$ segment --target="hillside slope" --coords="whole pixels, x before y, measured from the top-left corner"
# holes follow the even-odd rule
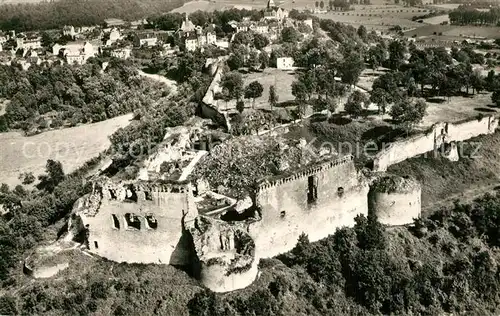
[[[405,161],[391,166],[387,171],[401,175],[409,175],[414,177],[422,183],[422,208],[428,208],[434,204],[454,196],[461,198],[462,194],[466,196],[469,191],[480,191],[482,187],[486,192],[493,186],[500,181],[500,132],[494,134],[482,136],[472,139],[459,145],[459,154],[462,150],[461,159],[457,162],[453,162],[441,157],[435,157],[429,153],[428,157],[420,157],[409,159]]]
[[[106,18],[117,18],[129,21],[146,18],[149,16],[164,13],[183,5],[184,0],[86,0],[82,1],[72,0],[62,0],[58,1],[36,3],[8,4],[0,5],[0,29],[5,30],[27,31],[32,30],[55,29],[61,28],[65,25],[82,26],[88,26],[102,24]]]

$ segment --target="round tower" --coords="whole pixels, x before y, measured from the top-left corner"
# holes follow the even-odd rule
[[[413,223],[413,219],[420,217],[421,211],[421,186],[415,179],[408,177],[403,177],[395,175],[387,175],[379,177],[372,182],[368,196],[368,200],[369,214],[373,214],[377,215],[378,221],[383,224],[388,225],[403,225]]]

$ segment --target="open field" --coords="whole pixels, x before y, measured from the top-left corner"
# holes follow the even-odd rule
[[[444,25],[426,25],[413,30],[409,31],[405,33],[406,36],[411,37],[415,35],[419,37],[422,36],[430,36],[435,35],[434,32],[438,33],[442,32],[442,36],[439,37],[454,39],[459,39],[468,37],[471,38],[477,37],[490,38],[496,38],[500,36],[500,27],[492,27],[466,26]]]
[[[277,93],[279,96],[279,103],[283,102],[290,101],[295,99],[291,92],[291,85],[295,78],[295,74],[272,68],[268,68],[263,72],[251,73],[243,76],[245,86],[252,82],[256,80],[261,83],[264,89],[263,93],[261,97],[255,100],[255,107],[264,108],[268,108],[269,106],[268,97],[269,99],[269,90],[271,85],[275,85]]]
[[[335,21],[352,25],[356,27],[363,25],[369,30],[385,30],[392,26],[397,25],[401,26],[404,29],[410,29],[422,26],[422,24],[411,20],[412,17],[426,14],[430,10],[412,7],[406,7],[398,5],[377,6],[369,5],[354,5],[355,10],[343,12],[337,11],[333,11],[322,14],[316,14],[317,18],[327,19],[331,19]]]
[[[438,98],[444,101],[441,103],[437,103],[427,102],[428,107],[427,110],[427,115],[425,116],[421,125],[427,127],[437,122],[443,121],[450,122],[459,121],[468,118],[475,117],[481,113],[485,115],[490,115],[497,112],[495,108],[491,108],[491,93],[480,93],[482,94],[477,94],[471,97],[451,97],[449,102],[443,98]]]
[[[41,134],[29,137],[25,137],[17,132],[0,133],[0,183],[6,183],[10,185],[19,184],[18,175],[24,172],[32,172],[37,176],[43,173],[47,159],[53,159],[61,161],[65,172],[68,173],[73,171],[90,159],[97,156],[110,146],[109,136],[120,127],[127,126],[132,118],[132,113],[101,122],[64,129],[45,132]]]
[[[434,25],[438,25],[444,22],[448,22],[449,24],[449,15],[447,14],[443,15],[441,15],[423,19],[423,23]]]

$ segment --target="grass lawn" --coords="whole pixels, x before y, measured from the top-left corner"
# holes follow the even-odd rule
[[[438,122],[452,122],[461,120],[479,115],[481,113],[485,115],[489,115],[496,114],[497,110],[491,107],[491,93],[482,93],[469,97],[451,97],[449,102],[443,98],[435,98],[438,99],[442,99],[444,102],[438,103],[427,102],[428,107],[427,110],[427,114],[420,125],[426,127]]]
[[[68,173],[73,171],[90,159],[97,156],[110,146],[109,136],[119,128],[128,125],[132,117],[132,113],[101,122],[69,128],[45,132],[31,137],[26,137],[17,132],[0,133],[0,183],[6,183],[10,185],[14,185],[19,184],[18,175],[24,172],[33,172],[35,176],[43,173],[47,159],[52,159],[59,160],[63,165],[64,171]]]
[[[269,68],[261,72],[245,74],[243,77],[245,86],[254,81],[257,81],[261,83],[264,89],[262,96],[255,100],[255,108],[270,108],[268,100],[269,96],[269,90],[271,85],[275,85],[277,93],[279,97],[279,103],[295,100],[295,98],[292,94],[291,87],[292,82],[295,80],[295,75],[291,72],[287,72],[273,68]],[[251,100],[248,100],[247,105],[251,107]]]

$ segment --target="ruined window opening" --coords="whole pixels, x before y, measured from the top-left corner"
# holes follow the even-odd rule
[[[339,187],[337,190],[337,193],[339,197],[342,197],[344,193],[344,189],[343,187]]]
[[[126,213],[125,216],[126,223],[127,227],[127,229],[140,230],[141,228],[140,220],[139,217],[134,214],[128,213]]]
[[[120,227],[120,223],[118,217],[117,218],[116,214],[112,214],[113,226],[114,229],[118,229],[119,231]]]
[[[308,199],[308,203],[313,203],[317,201],[317,177],[313,175],[308,177],[308,193],[307,195]]]
[[[144,191],[145,195],[145,200],[153,201],[152,200],[152,195],[150,191]]]
[[[286,213],[285,211],[281,211],[280,213],[280,217],[283,218],[285,217]]]
[[[172,193],[180,193],[180,189],[177,187],[172,187],[171,192]]]
[[[115,192],[114,194],[114,190],[110,189],[109,190],[110,196],[112,200],[116,200],[117,198]]]
[[[136,192],[133,186],[129,186],[126,190],[126,196],[125,201],[129,201],[136,202],[138,201],[138,197]]]
[[[96,241],[94,241],[94,245],[97,250],[98,248],[98,242]]]
[[[156,230],[158,226],[158,224],[157,220],[154,216],[153,214],[148,214],[146,217],[146,222],[149,228],[152,229]]]

